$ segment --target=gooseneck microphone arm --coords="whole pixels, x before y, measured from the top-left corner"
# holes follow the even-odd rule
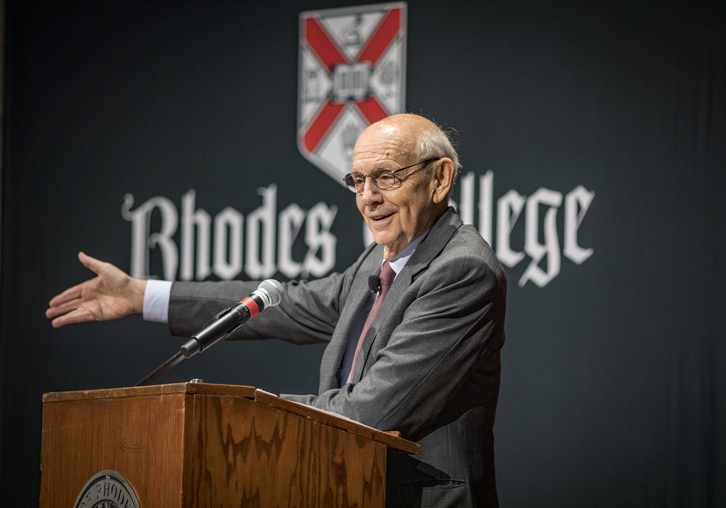
[[[184,359],[192,356],[197,353],[205,350],[232,333],[244,323],[255,316],[265,308],[278,305],[281,300],[283,292],[282,285],[277,281],[269,279],[262,282],[254,292],[239,303],[221,312],[213,318],[199,331],[194,334],[186,343],[181,346],[180,351],[143,379],[135,386],[144,386],[150,384],[170,370]]]
[[[185,359],[181,352],[177,352],[177,353],[148,375],[136,384],[136,386],[146,386],[152,384],[156,380],[164,375],[176,365]]]

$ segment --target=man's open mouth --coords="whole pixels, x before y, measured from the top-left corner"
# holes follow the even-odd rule
[[[393,213],[391,213],[389,214],[376,216],[374,217],[370,217],[371,221],[376,222],[380,222],[384,220],[393,215]]]

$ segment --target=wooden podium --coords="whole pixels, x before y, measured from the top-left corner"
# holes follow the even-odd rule
[[[87,391],[48,393],[43,398],[40,508],[72,507],[89,479],[103,470],[113,470],[125,477],[136,492],[142,508],[181,507],[309,507],[330,506],[383,507],[385,503],[386,461],[388,448],[418,454],[417,444],[330,413],[282,399],[252,387],[196,383],[180,383],[154,386]]]

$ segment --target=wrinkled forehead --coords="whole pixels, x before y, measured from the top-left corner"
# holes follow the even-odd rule
[[[352,160],[352,171],[366,173],[376,168],[398,169],[414,162],[416,138],[415,134],[407,129],[403,129],[398,126],[373,124],[359,136],[354,149]]]

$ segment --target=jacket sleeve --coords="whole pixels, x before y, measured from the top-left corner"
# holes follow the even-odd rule
[[[283,283],[284,292],[280,305],[267,309],[238,329],[228,340],[275,338],[297,344],[328,342],[339,319],[353,280],[362,261],[372,248],[368,248],[357,261],[343,273],[335,273],[323,278],[311,281],[296,281]],[[256,289],[260,282],[227,281],[223,282],[176,282],[172,285],[169,306],[168,322],[171,335],[189,337],[200,329],[219,312],[237,303]]]

